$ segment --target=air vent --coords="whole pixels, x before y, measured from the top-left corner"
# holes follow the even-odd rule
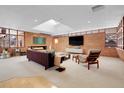
[[[105,8],[105,6],[103,5],[96,5],[92,7],[92,11],[94,12],[99,11]]]

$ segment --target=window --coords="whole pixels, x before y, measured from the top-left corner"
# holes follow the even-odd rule
[[[4,47],[4,40],[3,42],[4,39],[5,34],[4,36],[4,34],[0,34],[0,47]]]
[[[17,31],[15,30],[10,30],[10,34],[13,35],[17,35]]]
[[[11,30],[3,28],[0,28],[0,47],[6,48],[11,47],[24,47],[24,32],[15,30]]]
[[[117,47],[121,49],[124,49],[124,24],[123,26],[124,22],[123,23],[124,19],[124,16],[120,23],[118,27],[117,33],[118,41],[117,39],[118,43],[117,41]]]
[[[18,47],[24,47],[24,32],[22,31],[18,31]]]
[[[18,31],[18,35],[24,35],[24,32],[20,31]]]
[[[10,47],[17,47],[17,36],[15,35],[10,35]]]
[[[7,35],[9,34],[5,35],[4,40],[4,45],[5,47],[9,47],[9,35]]]
[[[105,33],[106,37],[105,35],[105,47],[117,47],[117,36],[116,31],[117,33],[117,28],[113,28],[111,29],[107,29]]]
[[[24,36],[18,36],[18,47],[24,47]]]
[[[4,28],[0,28],[0,47],[9,47],[9,30]]]
[[[17,47],[17,31],[15,30],[10,30],[10,47]]]

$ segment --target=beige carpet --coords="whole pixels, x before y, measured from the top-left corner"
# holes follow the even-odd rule
[[[51,83],[51,82],[44,78],[40,76],[37,76],[33,77],[20,77],[11,79],[6,81],[0,82],[0,88],[58,88],[56,86]]]
[[[44,67],[31,61],[29,63],[24,55],[21,57],[17,57],[8,59],[0,60],[0,80],[6,80],[11,78],[14,77],[35,76],[43,76],[58,87],[90,87],[88,88],[93,87],[124,87],[124,62],[117,58],[105,57],[101,57],[99,58],[100,62],[100,68],[98,69],[97,70],[96,65],[92,65],[90,70],[87,69],[87,64],[83,64],[83,63],[78,64],[72,61],[73,60],[68,60],[64,62],[63,62],[62,66],[66,67],[66,70],[63,72],[58,72],[53,69],[55,68],[47,69],[49,70],[44,70]]]
[[[37,63],[32,62],[28,62],[26,57],[25,56],[21,56],[19,57],[14,57],[6,59],[0,59],[0,81],[2,81],[10,79],[17,77],[22,77],[37,76],[41,76],[41,73],[37,71],[36,72],[34,67],[33,66]]]

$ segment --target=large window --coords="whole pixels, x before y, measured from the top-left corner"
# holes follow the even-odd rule
[[[15,35],[10,35],[10,47],[17,47],[17,36]]]
[[[18,47],[23,47],[24,45],[24,35],[18,35]]]
[[[116,35],[117,31],[117,28],[111,28],[107,30],[106,29],[105,36],[106,34],[105,39],[105,47],[117,47],[117,33]]]
[[[124,17],[123,17],[118,27],[117,35],[118,39],[117,45],[119,46],[117,47],[124,50]]]
[[[23,47],[24,45],[24,32],[20,31],[18,31],[18,38],[17,36],[18,40],[18,47]]]
[[[8,48],[9,47],[24,47],[24,32],[15,30],[11,30],[3,28],[0,28],[0,47]]]
[[[5,35],[4,34],[0,34],[0,47],[3,47],[4,45],[4,37]]]
[[[6,35],[5,36],[4,41],[4,45],[5,47],[9,47],[9,39],[10,41],[9,36],[8,34]]]
[[[15,30],[10,30],[10,47],[17,47],[17,31]]]

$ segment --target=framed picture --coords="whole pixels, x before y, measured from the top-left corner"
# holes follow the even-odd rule
[[[105,47],[117,47],[117,35],[114,33],[106,33],[105,38]]]

